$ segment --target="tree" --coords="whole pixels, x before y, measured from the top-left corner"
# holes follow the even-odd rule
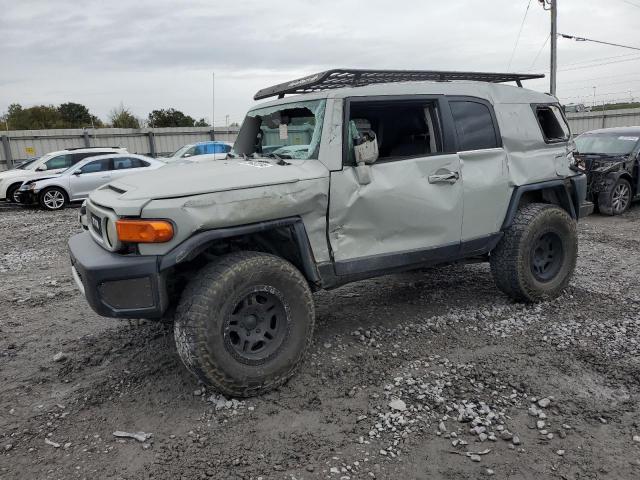
[[[148,115],[148,125],[153,128],[164,127],[193,127],[196,122],[193,118],[174,108],[154,110]]]
[[[211,125],[203,118],[202,118],[200,119],[194,123],[194,126],[197,127],[207,127]]]
[[[130,110],[121,103],[120,105],[112,110],[109,117],[110,118],[111,126],[115,128],[133,128],[137,129],[140,128],[140,121],[132,114]]]
[[[4,116],[4,120],[8,129],[15,130],[49,129],[56,128],[81,128],[92,125],[97,126],[102,126],[102,122],[96,117],[90,114],[88,109],[84,105],[68,102],[57,107],[50,105],[38,105],[26,108],[17,103],[11,104]]]
[[[59,105],[58,111],[62,120],[66,123],[69,128],[80,128],[88,126],[92,124],[92,116],[87,107],[81,104],[70,102]]]

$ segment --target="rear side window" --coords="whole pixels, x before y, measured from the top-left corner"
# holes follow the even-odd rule
[[[554,105],[548,105],[544,106],[538,105],[535,109],[537,120],[545,140],[547,143],[558,142],[563,142],[568,140],[570,136],[570,131],[567,123],[559,107]]]
[[[456,100],[450,102],[451,109],[458,138],[460,151],[466,151],[496,148],[500,146],[497,133],[491,112],[488,106],[482,103],[471,101],[460,101]]]

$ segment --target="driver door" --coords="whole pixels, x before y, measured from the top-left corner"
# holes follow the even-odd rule
[[[103,185],[110,182],[113,168],[113,159],[102,159],[90,162],[81,167],[77,171],[73,172],[69,181],[70,184],[71,200],[78,200],[86,198],[90,192]]]
[[[370,125],[378,141],[379,159],[369,167],[370,183],[366,184],[359,180],[353,160],[350,128],[343,129],[345,138],[343,170],[331,172],[329,219],[329,237],[337,275],[354,275],[428,263],[456,256],[460,250],[463,207],[463,194],[460,159],[456,152],[450,111],[441,97],[417,96],[409,100],[405,97],[352,98],[347,100],[347,118],[354,121],[349,125],[363,124]]]

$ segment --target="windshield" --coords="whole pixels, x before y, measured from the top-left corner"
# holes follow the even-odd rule
[[[190,144],[182,147],[172,154],[169,158],[175,159],[180,158],[191,148],[195,145]]]
[[[29,168],[27,167],[32,164],[37,160],[40,158],[35,158],[33,159],[27,160],[19,164],[16,168],[17,169],[25,170]]]
[[[326,100],[320,100],[315,101],[295,102],[252,110],[247,115],[239,132],[232,154],[270,157],[286,159],[318,159]]]
[[[639,135],[625,135],[610,133],[602,134],[585,134],[578,136],[575,140],[578,152],[585,154],[590,153],[610,155],[627,155],[632,152],[640,139]]]
[[[54,156],[53,154],[47,154],[27,164],[20,167],[22,169],[31,171],[35,170],[38,166],[42,165],[48,160]]]

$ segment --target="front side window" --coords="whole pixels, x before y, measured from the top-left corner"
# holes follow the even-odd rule
[[[284,159],[318,159],[326,100],[312,101],[296,102],[284,104],[253,110],[248,113],[239,132],[232,152],[238,155],[250,155],[256,157],[278,157]]]
[[[64,169],[69,168],[72,164],[72,156],[68,154],[60,155],[56,156],[45,162],[47,170]]]
[[[458,139],[460,151],[469,151],[496,148],[500,146],[496,130],[491,112],[486,104],[474,101],[457,101],[450,101],[451,110]]]
[[[568,140],[570,136],[570,132],[569,127],[562,112],[558,106],[554,105],[539,105],[535,107],[535,114],[545,140],[547,143],[558,142],[563,142]]]
[[[383,100],[379,101],[352,101],[349,108],[348,145],[348,158],[346,163],[355,164],[354,144],[358,142],[358,138],[368,135],[368,132],[374,132],[378,146],[378,161],[391,160],[432,155],[443,151],[438,109],[435,101],[429,100],[402,100],[392,101]]]
[[[98,160],[88,163],[80,168],[80,173],[84,174],[108,171],[110,170],[110,159],[101,159],[103,160]]]

